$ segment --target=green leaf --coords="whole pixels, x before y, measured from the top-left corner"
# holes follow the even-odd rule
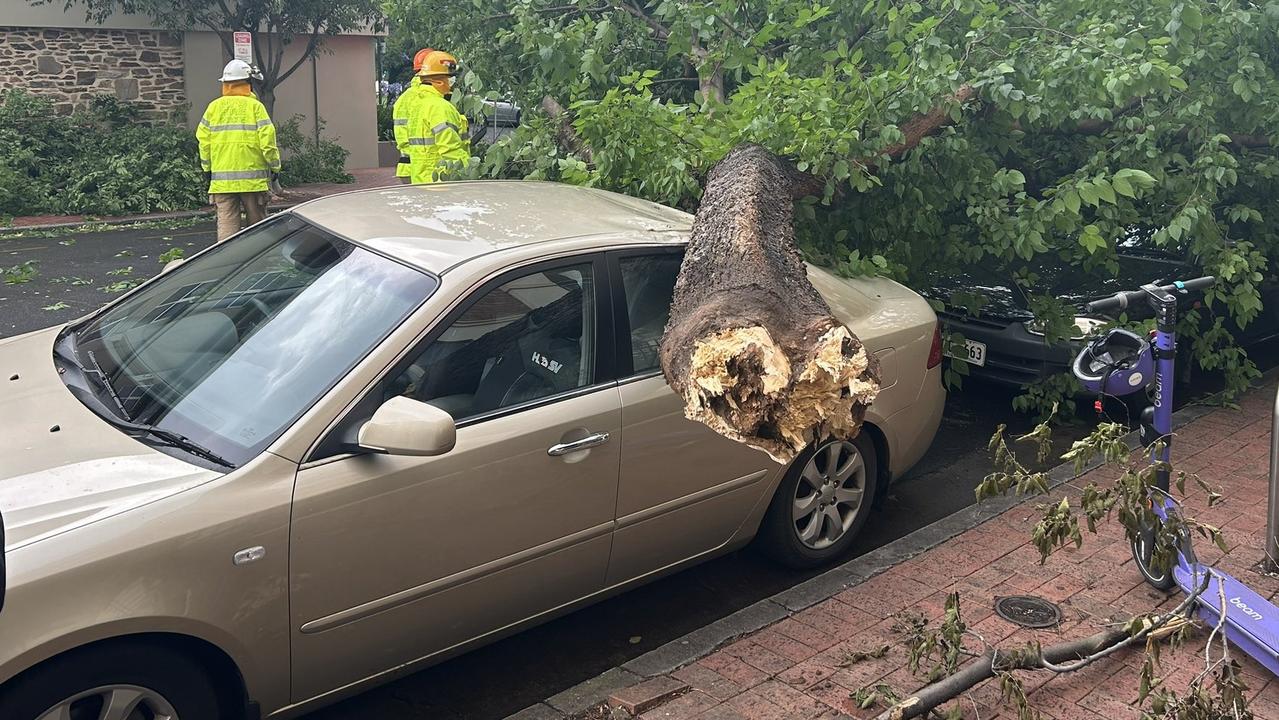
[[[1115,173],[1115,179],[1121,178],[1138,188],[1145,189],[1149,189],[1154,187],[1156,183],[1155,178],[1143,170],[1131,168],[1124,168]]]
[[[1094,186],[1098,194],[1099,199],[1103,200],[1114,205],[1117,201],[1116,195],[1111,183],[1104,179],[1099,179],[1094,182]]]
[[[1079,197],[1086,203],[1093,206],[1098,206],[1099,202],[1100,196],[1094,184],[1089,181],[1085,181],[1078,184],[1077,189]]]
[[[1095,225],[1091,224],[1085,227],[1080,237],[1080,244],[1090,255],[1101,249],[1105,248],[1107,244],[1105,239],[1101,236],[1099,228]]]
[[[1074,190],[1068,190],[1063,196],[1066,207],[1073,213],[1078,213],[1081,208],[1081,199],[1079,193]]]
[[[1203,20],[1202,14],[1196,5],[1192,3],[1187,3],[1182,7],[1181,16],[1181,20],[1185,26],[1193,30],[1198,30],[1202,28]]]

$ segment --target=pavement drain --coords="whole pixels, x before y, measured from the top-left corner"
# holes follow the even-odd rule
[[[1056,605],[1044,599],[1031,596],[1010,596],[997,598],[995,605],[995,612],[1002,618],[1014,624],[1028,628],[1045,628],[1052,627],[1060,623],[1062,616],[1060,608]]]

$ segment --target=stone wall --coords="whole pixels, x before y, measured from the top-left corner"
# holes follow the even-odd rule
[[[94,95],[109,95],[138,104],[145,118],[155,121],[184,120],[178,113],[187,102],[184,84],[184,59],[182,37],[178,33],[150,30],[130,30],[0,27],[0,89],[21,88],[33,93],[55,98],[58,113],[70,113],[74,108],[85,106]]]

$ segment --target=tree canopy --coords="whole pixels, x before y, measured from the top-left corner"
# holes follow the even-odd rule
[[[1186,255],[1222,280],[1203,309],[1213,330],[1195,339],[1201,362],[1230,370],[1237,386],[1254,371],[1221,323],[1227,317],[1244,326],[1263,311],[1258,290],[1276,243],[1274,202],[1279,163],[1270,137],[1279,111],[1279,5],[1219,0],[1060,0],[985,2],[954,0],[819,3],[790,0],[578,0],[474,0],[465,13],[439,0],[391,0],[386,9],[396,31],[458,55],[469,69],[463,83],[472,93],[514,96],[525,108],[565,107],[558,119],[538,112],[517,135],[487,150],[475,173],[553,179],[611,189],[690,209],[696,206],[708,169],[738,143],[758,143],[824,180],[824,188],[799,212],[799,242],[807,257],[849,274],[882,273],[919,285],[939,269],[981,263],[1023,268],[1018,278],[1050,335],[1067,332],[1071,314],[1038,293],[1028,262],[1049,252],[1085,272],[1115,272],[1117,241],[1138,231],[1157,247]],[[922,139],[908,137],[922,115],[946,113],[949,127]],[[951,299],[979,313],[979,297]]]
[[[275,89],[321,49],[325,37],[368,27],[381,18],[380,3],[376,0],[64,0],[66,11],[83,10],[88,18],[100,21],[117,12],[135,13],[149,16],[160,26],[177,30],[207,30],[218,35],[228,55],[233,55],[233,31],[254,32],[254,63],[263,73],[262,98],[268,109],[273,109]],[[297,57],[285,59],[287,46],[299,41],[306,44]],[[33,4],[47,4],[59,0],[28,0]]]

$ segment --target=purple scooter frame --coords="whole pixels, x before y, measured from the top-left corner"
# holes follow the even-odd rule
[[[1189,535],[1183,535],[1178,542],[1177,564],[1169,572],[1157,573],[1149,567],[1151,535],[1148,531],[1133,543],[1133,556],[1139,570],[1149,584],[1167,591],[1176,585],[1187,595],[1208,584],[1196,600],[1197,613],[1204,622],[1214,626],[1219,623],[1224,609],[1225,621],[1222,625],[1227,638],[1273,673],[1279,676],[1279,608],[1230,575],[1197,562]],[[1177,506],[1170,496],[1168,461],[1171,457],[1174,371],[1176,339],[1177,304],[1186,292],[1211,286],[1216,281],[1211,276],[1165,286],[1147,285],[1138,291],[1127,292],[1087,305],[1088,312],[1103,312],[1124,309],[1132,302],[1145,298],[1156,312],[1156,329],[1154,347],[1156,371],[1153,380],[1153,404],[1142,413],[1141,441],[1148,447],[1161,440],[1160,448],[1152,452],[1151,462],[1162,465],[1156,472],[1156,484],[1163,501],[1152,500],[1153,510],[1162,520],[1177,512]]]

